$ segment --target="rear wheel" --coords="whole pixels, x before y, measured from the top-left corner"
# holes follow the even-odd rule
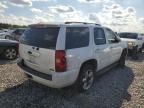
[[[91,88],[92,84],[93,86],[94,78],[94,71],[95,71],[93,66],[88,64],[85,65],[81,68],[79,76],[77,82],[77,86],[76,86],[79,91],[81,92],[86,91]]]
[[[15,48],[7,48],[4,52],[4,57],[9,60],[12,60],[17,58],[17,52]]]

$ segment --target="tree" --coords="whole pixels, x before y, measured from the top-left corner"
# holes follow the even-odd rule
[[[3,23],[0,23],[0,29],[4,29],[15,28],[26,28],[28,26],[22,25],[24,26],[19,25],[15,25]]]

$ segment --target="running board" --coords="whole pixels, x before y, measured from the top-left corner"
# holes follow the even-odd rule
[[[114,63],[100,70],[96,72],[96,76],[100,76],[104,74],[110,70],[118,65],[118,62]]]

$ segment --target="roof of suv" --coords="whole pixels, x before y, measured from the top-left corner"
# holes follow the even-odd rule
[[[33,24],[28,26],[33,27],[53,27],[66,26],[82,26],[86,27],[91,26],[102,26],[99,24],[94,23],[80,22],[66,22],[64,23],[57,23],[43,24]]]

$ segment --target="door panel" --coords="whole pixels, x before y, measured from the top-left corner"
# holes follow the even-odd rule
[[[96,55],[94,55],[97,60],[98,64],[97,70],[99,70],[109,65],[109,61],[110,55],[111,52],[108,44],[106,44],[106,40],[104,30],[101,28],[97,28],[99,27],[95,28],[94,29],[94,54]]]
[[[112,52],[112,63],[118,61],[120,58],[122,50],[122,46],[121,48],[119,42],[118,44],[116,43],[117,44],[112,44],[111,43],[110,48]]]
[[[107,41],[109,45],[111,52],[110,56],[111,54],[110,58],[112,59],[109,60],[109,64],[110,62],[111,64],[119,60],[121,55],[122,49],[120,46],[121,46],[119,41],[118,41],[116,36],[114,32],[111,30],[107,28],[105,28],[105,31],[106,37],[108,41]]]
[[[109,60],[111,51],[109,47],[108,48],[106,44],[104,45],[95,46],[94,50],[95,52],[95,58],[97,58],[98,62],[98,69],[96,70],[100,70],[109,65]]]

